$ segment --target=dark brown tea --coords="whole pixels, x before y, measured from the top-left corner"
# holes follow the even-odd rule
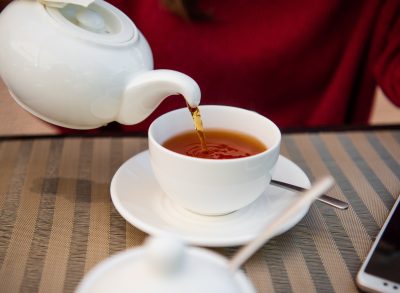
[[[250,156],[260,153],[266,150],[267,148],[263,143],[253,136],[240,132],[223,129],[208,129],[204,132],[206,147],[206,149],[202,146],[196,131],[188,131],[175,136],[166,141],[163,146],[170,150],[181,154],[199,158],[216,159],[232,159]]]

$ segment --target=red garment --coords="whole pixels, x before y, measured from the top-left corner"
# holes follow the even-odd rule
[[[204,9],[212,13],[213,19],[206,21],[186,21],[172,14],[163,7],[160,0],[110,0],[109,2],[118,7],[130,17],[149,42],[153,52],[155,67],[178,70],[191,76],[199,83],[202,93],[202,104],[226,104],[254,110],[270,118],[282,127],[334,125],[367,123],[370,112],[377,80],[385,93],[396,104],[400,106],[400,0],[334,1],[307,0],[303,1],[234,1],[230,0],[200,1]],[[150,122],[162,113],[185,105],[182,97],[169,97],[160,106],[155,113],[137,126],[124,127],[128,130],[146,130]]]

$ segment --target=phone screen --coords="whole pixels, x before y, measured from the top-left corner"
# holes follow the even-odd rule
[[[398,283],[400,283],[400,204],[398,204],[381,237],[365,269],[366,273],[373,275]]]

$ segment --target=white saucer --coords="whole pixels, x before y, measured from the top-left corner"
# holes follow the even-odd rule
[[[288,206],[297,195],[293,192],[270,185],[261,197],[248,206],[228,215],[218,216],[204,216],[193,213],[173,203],[161,190],[153,174],[149,159],[149,151],[144,151],[125,162],[118,170],[112,179],[110,191],[112,200],[118,212],[131,224],[151,235],[158,236],[167,233],[173,233],[188,243],[194,245],[213,247],[236,246],[244,244],[255,237],[261,229]],[[310,187],[310,182],[306,174],[295,164],[283,156],[279,156],[273,179],[285,181],[304,187]],[[283,226],[277,235],[287,231],[299,222],[308,211],[309,205]]]

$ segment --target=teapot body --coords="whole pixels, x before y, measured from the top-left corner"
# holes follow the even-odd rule
[[[8,5],[0,15],[0,74],[14,99],[26,110],[48,122],[65,127],[79,129],[89,129],[101,126],[118,119],[123,104],[138,108],[137,103],[123,101],[127,88],[138,76],[153,69],[153,60],[151,50],[146,40],[130,19],[117,9],[104,1],[98,0],[91,5],[101,13],[110,24],[106,27],[107,31],[101,34],[78,27],[70,17],[71,12],[67,6],[64,10],[47,7],[36,1],[28,0],[17,0]],[[158,97],[160,101],[150,103],[154,109],[168,93],[162,93],[164,97]],[[153,109],[149,109],[141,116],[147,116]],[[135,94],[139,96],[150,95],[148,90],[143,94]],[[141,117],[131,121],[135,122],[145,119]],[[132,112],[129,107],[124,112]]]
[[[10,4],[0,16],[0,73],[13,98],[25,109],[37,116],[51,123],[66,127],[87,129],[99,127],[115,119],[120,108],[121,98],[128,81],[141,72],[153,69],[153,61],[150,47],[141,33],[136,28],[133,38],[127,42],[107,45],[85,40],[62,32],[55,20],[51,19],[46,7],[34,1],[17,1]]]

